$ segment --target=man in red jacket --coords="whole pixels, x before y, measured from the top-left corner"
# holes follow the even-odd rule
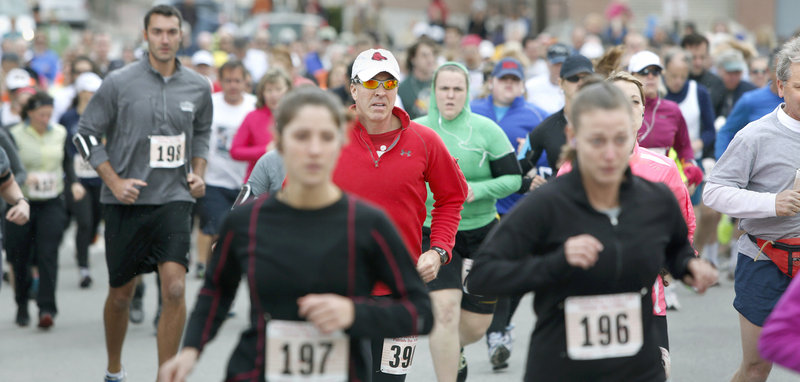
[[[398,91],[399,65],[391,52],[381,49],[371,49],[360,53],[353,64],[350,91],[355,103],[352,107],[357,117],[347,145],[343,148],[334,175],[334,182],[344,190],[378,205],[388,214],[400,232],[413,257],[420,275],[426,283],[436,278],[441,265],[449,262],[460,218],[460,212],[467,195],[467,185],[462,173],[441,139],[433,130],[411,121],[405,111],[394,106]],[[403,380],[411,364],[416,338],[373,339],[373,381]],[[426,183],[430,188],[436,201],[432,213],[431,236],[431,249],[422,254],[422,227],[426,216],[425,203],[427,196]],[[390,294],[385,285],[377,285],[373,295],[380,296]],[[437,298],[435,290],[430,296],[436,312]]]

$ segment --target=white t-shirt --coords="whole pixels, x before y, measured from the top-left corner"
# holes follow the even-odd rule
[[[208,185],[237,190],[241,188],[246,172],[248,162],[232,160],[229,153],[234,137],[246,115],[255,109],[256,97],[250,94],[245,94],[243,100],[239,105],[233,106],[225,102],[223,92],[212,93],[213,115],[209,145],[208,161],[205,180]]]
[[[549,77],[549,73],[532,78],[526,82],[527,101],[545,110],[548,114],[552,114],[560,110],[564,107],[565,101],[563,93],[560,87],[551,83]]]
[[[50,123],[58,123],[63,114],[70,108],[77,93],[74,85],[70,85],[56,90],[51,94],[54,99],[54,107]]]
[[[22,121],[21,120],[20,116],[11,113],[11,106],[10,102],[4,102],[2,106],[0,113],[0,121],[2,124],[2,126],[7,126],[14,125]]]

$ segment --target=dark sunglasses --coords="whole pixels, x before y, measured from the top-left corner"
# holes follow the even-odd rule
[[[647,67],[637,72],[637,74],[641,75],[641,76],[645,77],[651,74],[655,76],[657,76],[661,74],[662,70],[660,67]]]
[[[579,74],[575,75],[563,78],[565,79],[565,80],[571,83],[576,83],[578,82],[587,76],[586,74]]]

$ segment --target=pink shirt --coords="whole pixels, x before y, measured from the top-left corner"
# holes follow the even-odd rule
[[[662,183],[668,186],[675,196],[687,225],[689,242],[693,243],[693,236],[696,226],[696,220],[689,193],[681,178],[678,168],[672,159],[641,147],[636,143],[629,159],[629,164],[633,174],[649,181]],[[653,288],[654,314],[661,316],[666,315],[666,302],[664,296],[664,289],[660,274]],[[565,162],[560,168],[557,175],[560,176],[571,171],[572,167],[570,162]]]
[[[679,107],[675,102],[664,99],[653,98],[646,99],[643,123],[638,132],[638,142],[642,147],[651,149],[659,154],[667,155],[669,148],[674,148],[681,160],[691,162],[694,158],[694,153],[692,149],[687,126]]]
[[[259,158],[266,153],[266,147],[272,140],[272,129],[274,122],[272,111],[266,106],[250,112],[244,119],[233,140],[230,150],[231,157],[236,160],[248,161],[248,166],[244,180],[245,184],[249,178],[250,174]]]

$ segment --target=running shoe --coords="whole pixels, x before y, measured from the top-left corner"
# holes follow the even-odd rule
[[[48,329],[54,325],[54,323],[53,314],[48,312],[43,312],[39,314],[39,321],[37,326],[42,329]]]
[[[91,277],[87,275],[82,277],[79,286],[81,287],[80,288],[84,289],[89,288],[92,284],[93,281]]]
[[[137,324],[142,323],[144,319],[143,304],[142,300],[144,295],[145,288],[145,284],[142,282],[137,285],[137,286],[129,308],[129,316],[130,322]]]
[[[508,367],[507,360],[510,355],[510,351],[503,345],[504,332],[490,332],[487,337],[488,352],[490,361],[494,371]]]
[[[197,279],[204,279],[205,275],[205,272],[206,268],[204,264],[200,263],[199,262],[196,266],[196,270],[195,275]]]
[[[468,371],[468,367],[466,359],[464,355],[464,351],[463,346],[460,351],[460,356],[458,372],[456,381],[459,382],[465,382],[467,378]]]
[[[30,318],[27,307],[23,308],[18,308],[18,309],[15,322],[18,326],[22,327],[26,327],[28,326],[30,322]]]
[[[126,375],[124,368],[122,368],[121,371],[122,375],[121,377],[117,377],[109,376],[108,372],[106,371],[105,375],[104,382],[124,382],[127,380]]]

